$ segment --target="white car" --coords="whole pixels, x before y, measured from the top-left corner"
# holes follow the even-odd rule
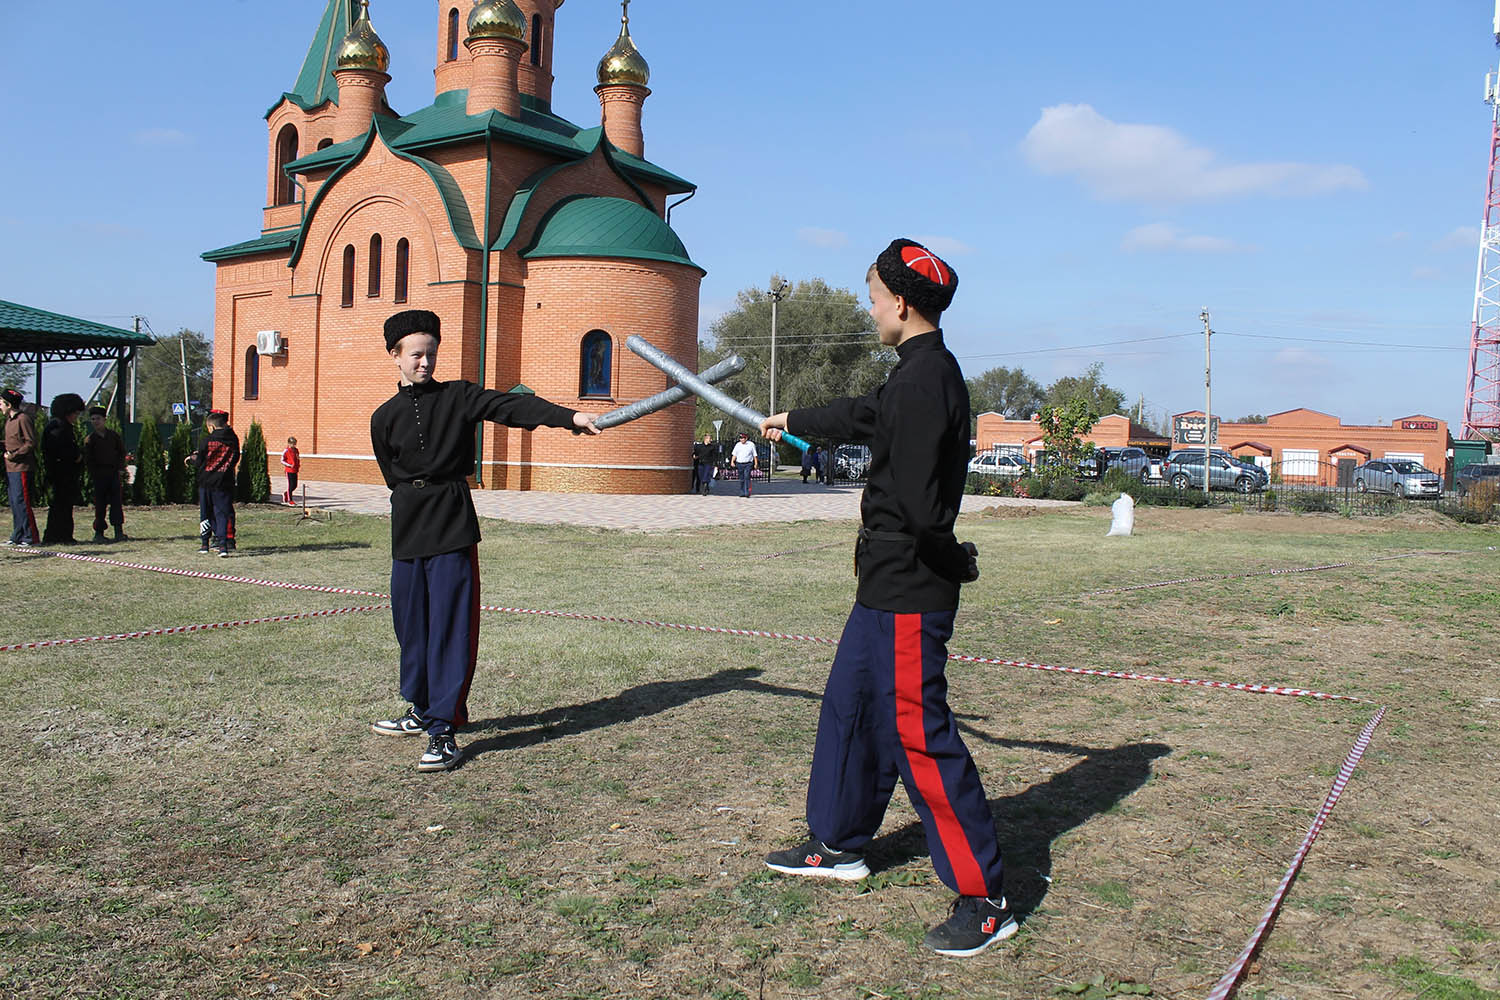
[[[968,463],[968,472],[1007,477],[1020,477],[1030,473],[1030,465],[1020,455],[990,452],[978,455]]]

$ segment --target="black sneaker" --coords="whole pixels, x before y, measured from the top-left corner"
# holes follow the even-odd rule
[[[998,902],[985,897],[960,896],[954,902],[948,919],[928,931],[924,938],[924,944],[938,954],[960,957],[974,956],[995,942],[1010,937],[1018,931],[1019,925],[1008,909],[1003,896]]]
[[[852,852],[838,852],[814,839],[794,849],[774,852],[766,856],[765,863],[768,868],[782,873],[849,880],[859,880],[869,876],[870,871],[862,855]]]
[[[463,753],[452,734],[431,736],[426,750],[416,765],[416,770],[425,772],[445,771],[456,766],[463,757]]]
[[[415,736],[424,734],[425,727],[420,716],[412,707],[405,714],[397,718],[376,721],[371,724],[371,731],[377,734],[392,736]]]
[[[231,553],[229,549],[220,549],[218,552],[218,558],[229,558]]]
[[[203,554],[205,555],[210,553],[210,547],[206,546],[202,546],[197,550],[199,554]]]

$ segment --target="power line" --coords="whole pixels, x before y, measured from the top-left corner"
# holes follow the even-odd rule
[[[1469,351],[1468,347],[1425,344],[1402,344],[1327,338],[1310,338],[1279,335],[1255,334],[1215,331],[1222,335],[1258,339],[1298,342],[1335,344],[1378,349],[1452,351]]]

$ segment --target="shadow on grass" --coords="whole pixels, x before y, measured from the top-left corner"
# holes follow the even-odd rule
[[[497,735],[479,739],[465,745],[465,760],[471,760],[488,752],[522,748],[566,736],[575,735],[649,716],[687,704],[698,699],[735,691],[743,691],[818,701],[821,696],[814,692],[764,683],[756,679],[762,671],[756,668],[722,670],[707,676],[680,680],[651,682],[633,687],[612,696],[540,712],[472,722],[462,730],[470,734],[504,731]]]
[[[306,552],[325,551],[340,551],[356,549],[369,549],[373,547],[369,542],[350,541],[300,543],[279,545],[240,546],[234,550],[234,554],[242,557],[255,556],[298,554]],[[196,535],[193,541],[198,541]]]
[[[1011,740],[992,736],[963,724],[966,734],[993,745],[1084,757],[1079,762],[1043,782],[1011,796],[990,799],[1006,869],[1006,894],[1010,909],[1021,918],[1035,911],[1046,895],[1051,868],[1051,843],[1058,837],[1096,815],[1107,812],[1141,786],[1150,777],[1152,761],[1171,752],[1171,747],[1160,743],[1136,743],[1105,749],[1045,741]],[[914,822],[870,842],[866,855],[877,870],[901,865],[929,855],[921,823]]]

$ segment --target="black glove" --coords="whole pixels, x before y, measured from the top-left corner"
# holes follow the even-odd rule
[[[962,579],[963,584],[977,580],[980,574],[977,561],[978,551],[977,546],[971,542],[963,542],[959,545],[968,555],[968,564]]]

